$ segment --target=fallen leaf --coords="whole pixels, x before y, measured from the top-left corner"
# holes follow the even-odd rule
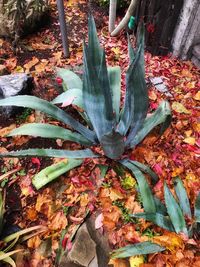
[[[16,128],[16,124],[11,124],[10,126],[0,129],[0,137],[4,137],[9,134],[12,130]]]
[[[195,139],[194,137],[188,137],[184,139],[183,142],[191,145],[195,145],[196,140]]]
[[[34,249],[38,248],[41,243],[41,238],[40,240],[39,236],[35,236],[31,238],[27,241],[27,246],[30,248]]]
[[[41,62],[42,63],[37,64],[35,67],[35,71],[38,73],[44,72],[46,67],[48,63],[48,60],[43,59]]]
[[[68,224],[67,218],[66,217],[62,211],[60,211],[55,214],[54,213],[50,219],[49,219],[50,221],[48,225],[48,228],[51,230],[57,231],[60,230],[65,229]]]
[[[184,107],[184,105],[178,102],[173,102],[172,105],[172,109],[178,113],[182,113],[189,114],[191,113],[189,110]]]
[[[114,266],[112,267],[129,267],[129,262],[128,264],[127,260],[123,259],[110,259],[109,263],[107,264],[112,265]]]
[[[193,98],[198,101],[200,101],[200,91],[198,91]]]
[[[98,229],[102,227],[103,225],[103,215],[101,212],[97,217],[95,221],[95,229]]]
[[[184,244],[182,238],[178,235],[176,233],[170,232],[166,234],[161,236],[157,236],[153,237],[153,242],[154,242],[160,245],[165,247],[171,251],[172,252],[176,252],[177,249],[182,249],[184,248]]]
[[[129,258],[130,266],[131,267],[140,267],[142,263],[143,265],[144,261],[144,256],[133,256]]]
[[[27,63],[24,65],[24,67],[26,70],[26,72],[29,72],[32,67],[36,65],[39,61],[39,59],[35,57],[33,57],[32,60],[31,60]]]

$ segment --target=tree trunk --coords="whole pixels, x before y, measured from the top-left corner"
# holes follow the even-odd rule
[[[121,30],[125,28],[128,23],[131,16],[132,16],[135,9],[137,5],[137,1],[139,0],[132,0],[126,13],[124,17],[119,24],[115,29],[116,30],[112,31],[111,36],[113,36],[113,37],[118,35]]]
[[[109,9],[109,32],[111,33],[115,28],[116,12],[117,4],[117,0],[110,0]]]
[[[68,36],[67,31],[67,27],[65,19],[65,15],[64,6],[63,0],[57,0],[57,6],[59,15],[59,19],[61,32],[62,42],[63,46],[64,56],[68,58],[70,56],[69,51]]]

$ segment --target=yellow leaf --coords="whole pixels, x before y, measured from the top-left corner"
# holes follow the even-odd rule
[[[198,180],[194,173],[187,173],[186,178],[188,180],[193,182]]]
[[[24,70],[22,66],[18,66],[15,68],[15,72],[20,73],[24,73]]]
[[[130,266],[131,267],[138,267],[142,264],[144,263],[144,257],[142,256],[133,256],[129,258]]]
[[[191,113],[189,110],[184,107],[184,105],[178,102],[173,102],[172,107],[172,109],[178,113],[182,113],[189,114]]]
[[[152,241],[160,245],[165,247],[171,251],[172,252],[176,252],[177,249],[183,249],[184,245],[184,243],[181,237],[175,233],[171,232],[168,233],[168,234],[161,236],[155,236]]]
[[[200,101],[200,91],[198,91],[193,98],[198,101]]]
[[[114,47],[110,50],[113,51],[116,55],[120,55],[121,53],[119,48],[117,46],[116,48]]]
[[[192,145],[194,145],[196,141],[194,137],[187,137],[182,141],[185,143]]]

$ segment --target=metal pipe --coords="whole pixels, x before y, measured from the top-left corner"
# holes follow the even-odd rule
[[[67,27],[65,19],[64,3],[63,0],[56,0],[57,4],[58,11],[59,17],[60,26],[62,41],[64,56],[68,58],[70,55],[69,51],[68,36],[67,31]]]

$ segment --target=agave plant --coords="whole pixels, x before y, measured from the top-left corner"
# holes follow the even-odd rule
[[[37,123],[26,124],[12,131],[8,136],[23,135],[27,135],[38,136],[46,138],[58,138],[71,141],[76,142],[87,147],[100,144],[106,157],[118,161],[126,149],[132,149],[157,125],[162,124],[162,132],[169,124],[169,119],[171,115],[168,102],[163,101],[155,112],[151,116],[147,116],[148,106],[148,91],[145,83],[144,56],[144,29],[142,26],[138,39],[136,52],[129,44],[130,65],[126,77],[126,89],[125,102],[123,107],[120,112],[120,82],[121,80],[119,67],[106,67],[105,52],[100,46],[93,17],[89,16],[89,40],[87,45],[84,41],[84,68],[83,81],[74,73],[68,70],[61,69],[57,72],[63,79],[63,85],[66,91],[55,99],[51,103],[33,96],[16,96],[0,100],[0,106],[21,106],[39,110],[64,123],[75,130],[76,132],[54,125]],[[95,157],[100,157],[89,148],[75,151],[56,149],[32,149],[7,152],[0,155],[2,157],[43,156],[73,159],[78,158],[78,159]],[[74,104],[83,109],[82,116],[88,124],[88,127],[82,124],[54,104],[63,103],[67,97],[74,97]],[[137,167],[145,171],[153,173],[150,169],[143,165],[138,163]],[[80,165],[81,161],[69,160],[67,165]],[[34,180],[34,184],[38,189],[39,187]],[[57,169],[62,168],[64,164]]]
[[[129,50],[130,64],[126,76],[126,90],[125,101],[122,109],[120,111],[120,88],[121,74],[120,67],[106,67],[105,51],[100,47],[95,24],[93,17],[89,16],[89,33],[88,44],[84,43],[84,65],[83,82],[79,76],[69,70],[59,69],[58,74],[63,80],[63,86],[66,91],[51,102],[46,101],[33,96],[16,96],[0,100],[0,106],[22,106],[38,110],[45,113],[74,129],[74,131],[61,127],[45,123],[36,123],[26,124],[12,131],[8,136],[23,135],[29,135],[50,138],[68,140],[78,143],[87,148],[75,151],[59,149],[32,149],[8,152],[0,154],[1,157],[18,157],[29,156],[52,157],[67,159],[49,167],[43,170],[34,177],[32,182],[36,189],[39,189],[62,174],[80,165],[84,158],[94,158],[100,156],[87,147],[99,144],[102,148],[106,157],[115,161],[130,169],[136,177],[144,204],[145,211],[154,212],[156,209],[152,196],[146,202],[146,195],[150,195],[150,191],[145,182],[145,178],[143,172],[148,173],[152,178],[154,182],[157,182],[158,177],[151,169],[143,164],[136,161],[125,160],[121,160],[123,154],[126,149],[134,149],[156,125],[162,125],[161,130],[163,131],[169,126],[171,114],[168,102],[163,101],[155,112],[147,117],[148,107],[148,93],[145,81],[144,58],[144,27],[141,27],[137,42],[137,50],[133,49],[129,43]],[[66,101],[69,97],[73,100],[73,104],[77,106],[79,111],[86,123],[81,123],[55,105]],[[157,245],[148,243],[143,245],[148,247],[148,251],[159,251],[164,249]]]
[[[174,180],[174,188],[176,193],[177,201],[174,197],[165,182],[164,187],[164,191],[165,205],[152,195],[152,192],[149,196],[145,196],[147,202],[149,198],[154,199],[155,208],[157,204],[157,207],[155,211],[151,210],[146,210],[146,208],[144,213],[139,213],[131,215],[136,218],[142,218],[152,222],[165,229],[169,231],[175,232],[179,234],[180,233],[184,233],[187,237],[191,238],[196,230],[200,221],[200,193],[198,194],[194,208],[194,217],[192,214],[188,197],[182,181],[178,176]],[[191,226],[188,226],[185,217],[192,222]],[[145,209],[145,203],[143,203],[144,207]],[[149,187],[149,193],[151,191]],[[146,182],[147,186],[148,188],[148,184]],[[160,203],[158,204],[155,203]]]
[[[194,208],[194,217],[192,214],[188,197],[186,191],[182,182],[180,178],[176,177],[174,181],[174,186],[178,202],[176,200],[172,194],[165,182],[164,189],[165,205],[156,197],[152,193],[150,188],[145,178],[141,176],[140,178],[142,178],[140,182],[146,190],[141,190],[142,186],[139,186],[142,197],[142,201],[144,208],[145,212],[129,215],[135,218],[140,218],[145,219],[152,222],[162,228],[172,232],[176,232],[178,234],[183,233],[186,237],[191,238],[199,231],[200,217],[200,192],[197,197]],[[138,244],[125,246],[125,247],[115,250],[112,254],[112,258],[124,258],[133,256],[138,255],[147,254],[162,251],[166,249],[150,241],[146,241]],[[129,168],[135,175],[137,171],[130,161],[124,161],[124,165]],[[188,226],[186,222],[185,217],[187,217],[192,222],[192,226]]]
[[[13,267],[17,267],[14,260],[13,260],[11,256],[15,254],[23,251],[23,249],[14,249],[13,251],[13,247],[20,241],[24,241],[36,235],[45,230],[45,227],[41,226],[34,226],[29,228],[21,230],[2,238],[0,238],[0,262],[4,262],[7,263]],[[4,198],[2,194],[2,192],[0,192],[0,235],[3,234],[3,227],[4,221],[3,221],[5,209],[4,211]]]

